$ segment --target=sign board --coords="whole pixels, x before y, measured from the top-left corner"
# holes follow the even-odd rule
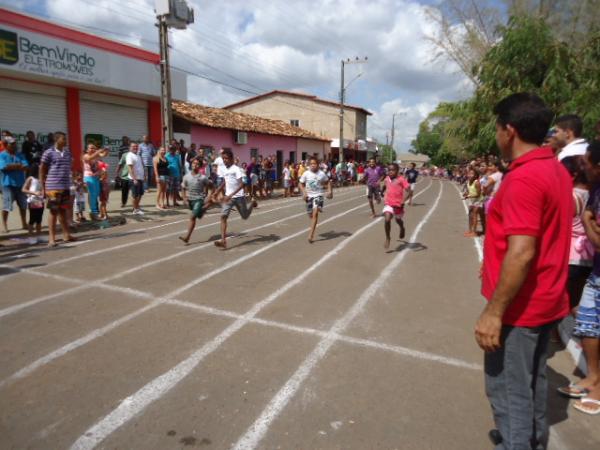
[[[129,93],[136,93],[156,97],[160,97],[160,72],[158,66],[149,62],[121,55],[113,52],[82,45],[4,24],[0,24],[0,70],[40,76],[120,90]],[[186,79],[178,74],[173,78],[173,98],[185,99],[187,95]]]

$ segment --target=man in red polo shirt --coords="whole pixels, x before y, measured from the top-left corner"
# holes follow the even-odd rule
[[[550,126],[553,114],[540,98],[533,94],[519,93],[505,98],[493,110],[497,116],[496,139],[503,158],[512,162],[490,207],[484,249],[484,261],[482,273],[482,294],[489,300],[476,325],[475,336],[478,344],[485,352],[485,372],[486,392],[491,404],[497,429],[489,434],[499,449],[546,449],[548,438],[546,415],[547,382],[546,375],[549,335],[553,326],[570,312],[566,291],[571,226],[573,214],[572,183],[569,174],[556,159],[551,149],[540,147]]]

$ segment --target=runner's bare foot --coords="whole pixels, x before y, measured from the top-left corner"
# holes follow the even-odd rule
[[[399,234],[400,239],[404,239],[405,237],[405,228],[403,225],[400,230],[400,236]]]
[[[182,236],[177,237],[187,245],[189,242],[190,241],[186,238]]]
[[[385,239],[384,247],[387,251],[390,247],[390,239],[388,238]]]
[[[54,248],[57,247],[58,244],[54,241],[49,241],[48,243],[48,247],[50,248]]]
[[[72,236],[67,236],[69,237],[63,238],[63,242],[74,242],[78,240],[76,237]]]
[[[223,250],[224,250],[228,247],[226,247],[226,242],[222,240],[217,240],[219,241],[215,241],[214,244],[215,246]]]

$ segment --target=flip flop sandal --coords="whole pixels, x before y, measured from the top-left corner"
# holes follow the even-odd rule
[[[596,415],[600,414],[600,400],[593,399],[589,398],[582,398],[578,402],[573,404],[573,407],[579,411],[591,415]],[[594,410],[590,410],[584,407],[585,403],[594,405],[598,408]]]
[[[571,382],[568,387],[561,387],[557,388],[558,392],[566,396],[571,398],[580,399],[586,397],[589,393],[589,389],[578,387],[577,383]]]

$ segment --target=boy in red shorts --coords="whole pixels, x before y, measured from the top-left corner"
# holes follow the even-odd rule
[[[395,162],[388,165],[388,175],[385,179],[385,196],[383,212],[385,221],[385,231],[386,237],[384,246],[385,250],[389,249],[391,239],[390,235],[392,218],[396,218],[395,219],[400,228],[400,233],[399,238],[404,240],[405,234],[405,229],[403,220],[404,212],[404,202],[405,194],[409,194],[410,185],[405,178],[399,175],[399,166]]]

